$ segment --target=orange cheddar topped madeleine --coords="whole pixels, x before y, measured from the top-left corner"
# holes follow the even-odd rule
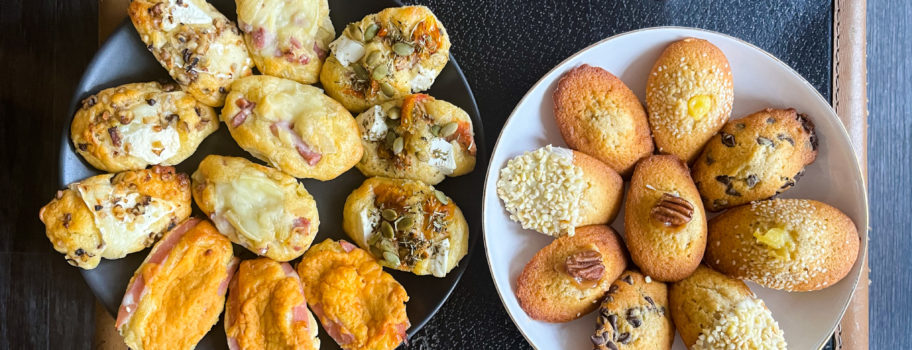
[[[221,234],[208,221],[190,218],[167,233],[154,247],[130,280],[116,319],[116,328],[124,338],[126,345],[135,350],[154,349],[192,349],[216,323],[225,303],[225,293],[238,262],[233,253],[231,242]]]
[[[332,338],[345,350],[358,349],[373,350],[394,349],[407,338],[406,331],[410,326],[404,303],[409,299],[404,288],[384,270],[369,253],[344,240],[338,242],[328,239],[311,247],[297,266],[297,271],[303,283],[307,303],[320,320],[323,327]]]
[[[277,262],[267,258],[260,258],[253,260],[246,260],[241,263],[235,276],[230,283],[225,315],[225,329],[230,349],[295,349],[308,350],[319,349],[320,345],[316,320],[307,308],[301,280],[290,264]]]

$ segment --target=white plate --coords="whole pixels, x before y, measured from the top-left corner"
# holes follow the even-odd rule
[[[558,79],[565,72],[583,63],[603,68],[620,77],[643,102],[647,74],[665,46],[674,41],[687,37],[707,39],[720,48],[728,58],[733,74],[735,96],[732,117],[736,119],[766,107],[792,107],[807,115],[814,122],[819,140],[819,154],[796,186],[783,194],[782,198],[805,198],[818,200],[834,206],[853,219],[861,236],[859,262],[866,258],[868,217],[866,194],[858,161],[843,125],[816,89],[788,66],[763,50],[733,37],[709,31],[676,27],[660,27],[629,32],[608,38],[573,55],[546,74],[521,100],[504,126],[493,153],[486,178],[483,222],[486,253],[495,285],[510,316],[531,345],[539,349],[592,349],[590,338],[596,323],[595,311],[569,323],[553,324],[532,320],[521,309],[515,296],[516,281],[522,269],[537,251],[553,240],[549,237],[522,227],[510,219],[496,193],[496,184],[500,170],[510,158],[548,144],[566,146],[554,122],[552,93]],[[784,332],[790,349],[818,349],[829,338],[845,310],[858,280],[861,265],[857,262],[847,277],[829,288],[817,292],[793,293],[772,290],[748,283],[752,290],[765,301]],[[612,226],[623,233],[623,211]],[[678,335],[674,349],[685,349]]]

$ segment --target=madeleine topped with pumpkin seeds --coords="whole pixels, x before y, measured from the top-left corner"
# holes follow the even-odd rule
[[[368,179],[347,198],[343,211],[343,229],[359,246],[368,251],[384,266],[421,275],[431,274],[437,277],[443,277],[456,266],[467,253],[468,241],[468,227],[461,211],[452,200],[440,191],[427,184],[412,180],[375,177]]]
[[[447,176],[459,176],[470,172],[474,169],[476,149],[472,122],[467,113],[455,105],[424,94],[414,94],[406,97],[374,106],[356,117],[360,130],[364,154],[357,166],[365,176],[384,176],[417,180],[434,185],[440,182]]]
[[[694,38],[686,38],[670,44],[656,61],[648,78],[646,90],[646,104],[649,122],[655,143],[660,153],[673,154],[689,163],[697,157],[705,144],[722,126],[729,119],[733,102],[733,84],[731,71],[726,57],[716,46],[705,40]]]
[[[322,69],[320,80],[328,95],[341,102],[345,107],[354,112],[360,112],[374,105],[413,93],[427,90],[448,61],[450,42],[443,26],[432,12],[425,6],[407,6],[385,9],[376,14],[367,15],[361,21],[349,24],[335,41],[330,44],[331,54],[327,59]]]

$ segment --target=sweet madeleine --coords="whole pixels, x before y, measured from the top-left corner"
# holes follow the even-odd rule
[[[860,241],[856,227],[850,218],[836,208],[814,200],[794,199],[776,199],[756,202],[731,209],[710,221],[706,261],[710,266],[732,277],[750,280],[769,288],[791,291],[812,291],[822,289],[837,283],[847,275],[857,259]]]
[[[731,113],[733,101],[733,83],[731,71],[727,59],[721,50],[708,41],[695,38],[687,38],[670,44],[656,61],[648,77],[646,91],[646,106],[649,113],[649,122],[655,143],[660,153],[674,154],[689,163],[696,158],[705,144],[722,126],[728,119]]]
[[[529,317],[536,320],[551,322],[567,322],[578,318],[594,310],[599,306],[598,302],[609,289],[612,283],[626,268],[626,259],[620,240],[614,230],[604,224],[579,227],[575,235],[558,238],[538,252],[524,268],[517,281],[516,295],[520,305]]]
[[[644,274],[661,281],[677,281],[689,276],[698,266],[703,256],[706,244],[707,230],[706,215],[698,191],[691,178],[686,164],[674,155],[655,155],[641,161],[634,170],[625,205],[625,221],[626,243],[634,263],[641,268]]]

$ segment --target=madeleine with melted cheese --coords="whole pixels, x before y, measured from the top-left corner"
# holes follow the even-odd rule
[[[230,349],[286,349],[315,350],[320,348],[317,323],[306,304],[302,283],[297,273],[288,263],[280,263],[267,258],[242,261],[230,284],[225,314],[225,331]]]
[[[368,179],[348,196],[343,211],[343,229],[358,245],[376,257],[381,265],[403,271],[408,271],[418,275],[431,275],[443,277],[456,266],[467,253],[469,229],[462,212],[452,199],[433,187],[419,181],[374,177]]]
[[[222,233],[238,244],[259,255],[268,257],[278,261],[288,261],[299,257],[311,244],[317,232],[320,223],[315,201],[305,188],[293,177],[274,169],[251,162],[244,158],[209,155],[201,162],[198,169],[192,176],[192,192],[197,204],[212,220]]]
[[[394,349],[406,339],[406,330],[410,327],[405,304],[410,299],[404,288],[390,275],[377,262],[369,253],[344,240],[338,242],[328,239],[310,248],[297,266],[297,271],[303,283],[307,303],[320,320],[324,329],[344,350],[381,350]]]
[[[46,228],[46,233],[55,250],[66,255],[67,263],[85,269],[94,269],[102,257],[106,259],[118,259],[151,246],[163,233],[188,217],[191,212],[190,180],[186,174],[178,173],[172,167],[156,166],[149,169],[94,176],[68,185],[66,189],[58,191],[55,198],[41,209],[39,215]]]

